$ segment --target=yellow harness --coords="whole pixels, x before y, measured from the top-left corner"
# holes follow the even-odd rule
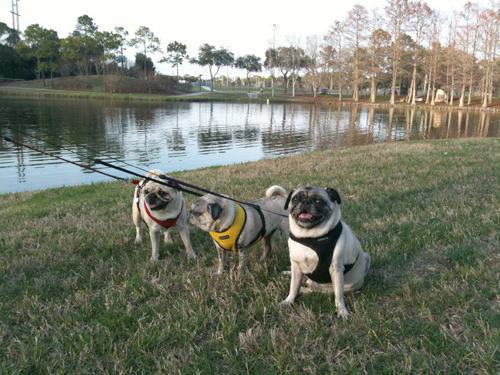
[[[233,223],[229,229],[223,232],[216,232],[210,231],[209,233],[216,242],[224,249],[229,251],[238,252],[237,247],[237,242],[246,222],[246,212],[240,205],[236,204],[237,212]],[[251,247],[258,243],[262,239],[265,232],[265,223],[264,218],[260,210],[258,210],[259,214],[260,214],[263,226],[261,231],[258,236],[248,247]]]

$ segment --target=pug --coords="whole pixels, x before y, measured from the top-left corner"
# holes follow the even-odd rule
[[[371,263],[369,254],[363,251],[359,241],[346,223],[341,220],[341,211],[339,207],[341,200],[339,193],[333,188],[321,188],[306,186],[291,191],[284,207],[289,210],[290,237],[288,241],[291,264],[291,280],[289,296],[279,304],[286,305],[293,304],[299,292],[306,293],[316,290],[334,293],[337,315],[344,320],[349,319],[349,313],[345,305],[344,298],[344,292],[353,292],[361,288]],[[304,274],[309,277],[308,288],[301,288],[302,280]]]
[[[288,213],[284,208],[286,200],[286,192],[281,186],[273,186],[267,189],[265,197],[254,201],[249,204],[238,204],[231,200],[210,194],[205,195],[195,200],[192,205],[189,217],[190,222],[204,231],[209,232],[218,251],[219,263],[216,275],[222,274],[227,264],[227,251],[237,252],[239,256],[238,272],[241,277],[245,272],[248,256],[248,249],[263,239],[264,249],[261,260],[265,259],[271,251],[271,238],[278,229],[288,239],[289,233]]]
[[[168,179],[160,170],[154,169],[145,176],[151,180],[143,180],[136,186],[132,208],[133,210],[133,219],[136,229],[136,234],[135,243],[138,244],[142,243],[142,225],[143,221],[148,227],[152,246],[152,253],[151,260],[156,262],[159,258],[159,246],[161,233],[164,233],[164,239],[166,243],[173,243],[169,233],[169,229],[175,227],[179,230],[181,238],[184,244],[187,255],[192,258],[196,258],[196,255],[191,245],[189,231],[187,224],[187,212],[186,203],[182,195],[182,192],[173,187],[162,184],[157,182],[162,182],[167,183]]]

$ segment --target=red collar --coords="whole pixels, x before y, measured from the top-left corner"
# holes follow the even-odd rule
[[[166,229],[168,229],[176,225],[177,221],[181,215],[184,208],[184,198],[182,201],[182,206],[179,214],[177,217],[165,220],[164,221],[154,218],[149,211],[145,201],[144,200],[144,205],[145,211],[149,217],[153,220],[159,225],[165,228]]]

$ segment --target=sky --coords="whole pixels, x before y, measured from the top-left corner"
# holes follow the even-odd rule
[[[235,58],[248,54],[254,54],[264,59],[265,50],[273,46],[287,45],[287,38],[293,36],[304,45],[306,36],[317,34],[323,37],[335,21],[344,19],[355,4],[360,4],[368,10],[379,8],[382,13],[386,1],[362,0],[357,2],[322,0],[307,1],[257,0],[238,2],[227,0],[202,1],[196,0],[179,1],[153,0],[138,2],[111,0],[18,0],[20,30],[24,31],[27,26],[37,23],[45,28],[57,31],[60,38],[65,37],[74,30],[79,16],[86,15],[91,16],[101,31],[112,31],[117,26],[123,27],[130,33],[129,38],[140,26],[147,26],[161,41],[161,46],[165,54],[168,43],[176,41],[187,45],[187,53],[194,58],[198,55],[198,46],[207,43],[218,48],[222,46],[234,53]],[[431,8],[446,13],[455,9],[460,10],[467,1],[453,0],[431,0],[427,2]],[[0,21],[12,27],[12,0],[0,0]],[[209,77],[208,69],[185,63],[179,69],[179,75],[189,74],[197,76],[202,74],[204,79]],[[160,72],[166,74],[177,74],[168,63],[158,64],[163,54],[157,53],[152,56],[153,61]],[[219,74],[233,76],[242,73],[232,69],[222,68]],[[128,58],[134,60],[135,53],[139,51],[129,46],[125,54]],[[477,1],[486,6],[487,1]]]

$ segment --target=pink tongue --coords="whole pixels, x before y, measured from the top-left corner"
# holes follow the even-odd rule
[[[312,214],[308,213],[301,213],[299,216],[300,218],[305,219],[310,219],[314,216]]]
[[[149,204],[150,208],[154,208],[158,205],[155,204]]]

